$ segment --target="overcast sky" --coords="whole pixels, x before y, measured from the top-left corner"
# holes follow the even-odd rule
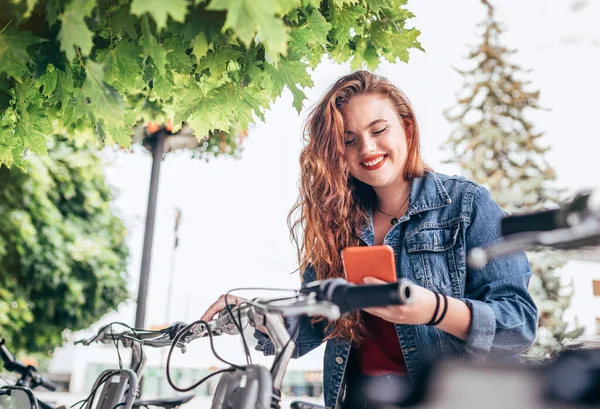
[[[218,295],[233,287],[250,286],[270,286],[299,287],[298,274],[289,274],[295,267],[295,251],[289,240],[285,217],[297,196],[298,162],[304,113],[299,116],[292,106],[291,94],[286,91],[267,114],[265,122],[252,127],[241,160],[221,159],[206,162],[187,158],[184,154],[168,156],[162,164],[146,325],[158,325],[177,320],[190,321],[198,317]],[[547,158],[557,171],[559,184],[572,189],[598,185],[599,118],[600,72],[600,4],[596,1],[570,0],[498,0],[498,16],[509,29],[503,38],[507,47],[519,49],[512,61],[532,71],[529,75],[532,88],[541,90],[541,104],[549,109],[529,116],[546,134],[543,141],[553,147]],[[426,52],[412,51],[409,64],[383,64],[378,71],[404,90],[413,103],[420,125],[425,160],[441,173],[457,173],[455,166],[440,164],[447,155],[438,148],[452,129],[441,112],[455,103],[454,93],[461,88],[461,77],[453,68],[470,68],[465,58],[471,46],[477,43],[476,26],[484,17],[485,10],[478,0],[435,1],[422,0],[409,2],[409,8],[417,17],[410,22],[422,31],[420,40]],[[131,292],[136,295],[151,161],[147,153],[117,154],[106,151],[104,155],[110,163],[105,172],[116,193],[115,208],[129,230]],[[340,76],[350,72],[349,67],[323,62],[313,75],[315,87],[306,90],[305,108],[315,103],[329,85]],[[180,245],[175,257],[171,316],[165,318],[164,305],[167,298],[168,276],[172,253],[175,207],[181,208]],[[322,351],[318,351],[301,362],[292,363],[291,367],[318,367]],[[135,308],[130,304],[121,309],[119,319],[133,323]],[[198,347],[199,366],[206,366],[209,349],[207,344]],[[231,338],[220,343],[239,348],[239,341]]]

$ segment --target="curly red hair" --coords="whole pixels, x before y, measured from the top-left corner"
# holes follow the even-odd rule
[[[408,156],[403,169],[403,175],[408,180],[422,176],[425,170],[429,170],[422,160],[420,153],[420,135],[415,115],[407,96],[385,78],[366,71],[356,71],[337,80],[309,113],[304,131],[305,146],[300,155],[300,175],[299,198],[289,214],[288,223],[292,237],[297,246],[300,272],[310,267],[314,269],[318,280],[344,276],[340,252],[344,247],[361,245],[359,238],[360,228],[369,222],[369,211],[375,200],[374,189],[350,176],[344,156],[345,125],[342,111],[352,98],[358,95],[375,94],[388,98],[395,107],[404,126],[407,139]],[[337,337],[344,338],[358,344],[364,339],[365,329],[358,311],[328,324],[327,332],[331,331],[326,339]]]

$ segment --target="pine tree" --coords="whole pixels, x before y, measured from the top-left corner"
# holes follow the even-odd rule
[[[543,135],[527,117],[529,111],[542,109],[539,104],[540,91],[529,90],[531,82],[523,79],[527,72],[517,65],[510,62],[510,57],[516,51],[505,48],[499,40],[504,27],[495,19],[495,10],[488,0],[481,0],[487,8],[487,16],[480,25],[483,30],[482,42],[469,53],[468,60],[475,66],[469,71],[459,71],[464,79],[463,86],[457,96],[457,104],[445,111],[446,118],[453,124],[454,128],[444,146],[453,152],[453,157],[448,162],[457,163],[468,178],[486,186],[503,209],[509,212],[520,212],[555,206],[560,202],[562,191],[553,186],[557,175],[544,157],[549,148],[541,145],[540,139]],[[583,332],[581,328],[568,332],[563,315],[570,302],[571,294],[570,288],[561,285],[558,272],[566,261],[559,254],[546,250],[527,253],[534,274],[529,289],[538,307],[540,316],[537,339],[526,355],[538,359],[548,358],[563,349],[565,341],[579,336]]]

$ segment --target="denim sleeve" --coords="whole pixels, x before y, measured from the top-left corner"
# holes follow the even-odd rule
[[[326,321],[321,321],[313,325],[310,317],[304,316],[299,316],[295,317],[286,317],[285,322],[288,332],[293,337],[295,344],[293,358],[297,358],[306,354],[321,345],[323,341]],[[264,355],[273,355],[275,352],[274,345],[267,335],[260,331],[256,330],[253,336],[259,341],[255,349],[263,352]],[[302,286],[316,280],[316,274],[313,268],[309,266],[304,272],[302,282]]]
[[[528,291],[528,285],[532,272],[525,253],[521,252],[514,255],[493,260],[482,269],[474,269],[467,266],[467,270],[464,302],[470,307],[472,319],[467,338],[463,347],[463,354],[477,359],[510,357],[523,352],[532,344],[535,338],[537,323],[537,308]],[[506,214],[493,199],[487,189],[480,187],[474,193],[470,222],[466,232],[466,252],[476,247],[490,244],[501,239],[500,221]]]

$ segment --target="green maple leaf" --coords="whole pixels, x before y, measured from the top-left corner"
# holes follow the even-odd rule
[[[81,50],[82,55],[87,56],[92,51],[94,33],[90,31],[84,20],[86,17],[90,17],[92,11],[96,5],[96,0],[73,0],[66,8],[59,18],[62,23],[58,38],[61,45],[61,50],[65,52],[68,60],[73,60],[76,56],[76,46]]]
[[[121,35],[122,33],[126,33],[130,39],[134,41],[138,39],[138,34],[135,26],[137,23],[138,19],[130,14],[127,9],[124,8],[119,10],[114,13],[111,18],[111,22],[112,30],[115,35]]]
[[[319,8],[320,6],[321,0],[302,0],[302,6],[306,8],[307,7]]]
[[[360,0],[333,0],[333,4],[338,8],[342,9],[344,5],[349,4],[355,4],[360,2]]]
[[[121,92],[134,93],[143,88],[144,82],[140,76],[141,68],[140,62],[142,54],[142,49],[133,42],[121,41],[114,48],[101,50],[97,53],[97,62],[102,63],[105,68],[105,72],[104,81],[106,82]]]
[[[104,81],[104,76],[103,65],[88,59],[85,66],[86,70],[86,79],[82,87],[83,95],[89,99],[89,104],[94,116],[98,119],[102,119],[106,122],[112,122],[116,126],[120,126],[124,125],[125,108],[121,96],[111,88],[110,89]]]
[[[42,85],[42,92],[45,96],[49,96],[53,93],[56,88],[58,80],[58,76],[57,71],[52,64],[49,64],[46,70],[46,73],[39,78],[38,81],[39,84]]]
[[[87,119],[89,122],[94,123],[94,118],[90,108],[90,103],[88,98],[84,94],[83,90],[80,88],[74,88],[72,92],[72,97],[68,100],[67,104],[62,104],[61,108],[63,122],[68,126],[77,126],[81,120]]]
[[[382,15],[386,17],[390,20],[404,23],[405,20],[415,17],[413,13],[406,9],[401,8],[407,4],[406,0],[394,0],[395,3],[390,7],[381,10]]]
[[[359,24],[366,14],[366,9],[361,5],[354,5],[349,7],[345,7],[339,12],[333,14],[331,19],[332,29],[335,30],[335,34],[334,38],[337,38],[337,44],[343,47],[346,44],[351,40],[351,31],[360,36],[364,34],[364,25]]]
[[[57,73],[57,81],[55,89],[56,91],[56,98],[61,104],[61,108],[66,108],[71,98],[71,94],[73,90],[73,79],[70,71],[55,70]]]
[[[21,141],[21,149],[28,149],[37,154],[47,154],[47,149],[46,143],[49,135],[52,131],[52,126],[48,118],[47,112],[41,106],[42,96],[37,90],[37,84],[33,83],[22,84],[16,86],[16,93],[18,117],[15,125],[13,137]]]
[[[332,26],[325,19],[318,10],[314,10],[309,16],[305,24],[299,27],[295,28],[290,37],[290,45],[300,50],[305,49],[307,44],[311,45],[314,44],[323,44],[327,43],[327,36]]]
[[[260,91],[254,88],[246,87],[242,87],[233,83],[228,83],[219,89],[218,97],[231,102],[230,109],[233,115],[235,115],[243,128],[247,128],[248,124],[253,122],[253,113],[262,120],[264,120],[263,108],[269,105],[268,93],[264,90]]]
[[[353,55],[353,51],[348,44],[341,46],[337,46],[329,52],[329,56],[333,59],[334,62],[341,64],[347,62]]]
[[[206,56],[209,49],[209,45],[206,36],[203,31],[196,36],[192,42],[192,51],[198,62],[202,57]]]
[[[391,36],[391,40],[386,44],[387,46],[383,48],[383,55],[387,61],[394,63],[396,62],[396,58],[398,58],[405,63],[409,61],[409,48],[415,48],[424,51],[420,43],[417,39],[420,34],[420,31],[416,29],[411,29],[409,30],[405,30],[400,33],[397,33]]]
[[[193,70],[192,59],[187,53],[187,47],[178,36],[174,36],[167,39],[164,43],[164,47],[167,52],[167,61],[170,69],[180,73],[189,73]]]
[[[17,79],[20,77],[23,72],[27,70],[27,63],[30,63],[32,60],[27,51],[29,46],[46,40],[32,35],[29,31],[19,31],[15,30],[10,26],[0,33],[0,72],[4,72],[8,75]]]
[[[281,16],[285,15],[294,9],[300,7],[302,3],[301,0],[271,0],[270,3],[273,10],[277,15]]]
[[[227,14],[223,30],[230,28],[235,32],[237,36],[246,46],[250,46],[256,35],[258,36],[258,41],[264,45],[267,52],[273,56],[279,54],[285,55],[287,48],[288,35],[289,28],[285,25],[281,19],[275,16],[275,10],[272,2],[249,0],[213,0],[206,9],[213,10],[226,10]],[[280,6],[281,11],[286,8]]]
[[[354,55],[354,57],[351,62],[351,69],[356,70],[362,68],[365,63],[370,70],[375,70],[379,64],[380,60],[376,49],[373,44],[364,38],[358,38],[356,42],[356,49]]]
[[[48,0],[46,4],[46,14],[49,25],[51,28],[58,20],[59,16],[61,12],[61,4],[60,0]]]
[[[12,127],[6,126],[9,124],[3,124],[3,126],[0,126],[0,165],[3,164],[9,168],[12,166],[14,158],[23,152],[23,148],[19,146],[15,148],[15,144],[19,141],[13,137],[13,131]]]
[[[21,139],[24,147],[30,150],[34,153],[43,155],[47,154],[47,148],[48,134],[47,127],[43,127],[39,122],[35,122],[28,120],[27,121],[23,120],[18,122],[15,128],[14,137]]]
[[[306,97],[304,93],[298,86],[311,87],[314,85],[312,79],[308,73],[306,64],[300,61],[293,61],[281,59],[277,67],[267,63],[265,65],[265,72],[269,75],[270,85],[270,89],[272,95],[279,96],[286,85],[291,92],[294,98],[293,105],[299,113],[302,109],[303,101]]]
[[[159,31],[166,27],[167,20],[168,16],[179,22],[184,22],[187,13],[188,1],[186,0],[133,0],[131,4],[131,13],[135,15],[141,16],[146,13],[150,14],[156,23],[157,29]]]
[[[200,70],[209,69],[212,75],[220,75],[227,71],[227,66],[231,61],[235,61],[243,55],[240,51],[230,46],[224,46],[208,53],[200,62],[198,69]]]
[[[204,107],[207,103],[211,104],[210,98],[207,97],[208,93],[191,80],[189,86],[177,88],[174,94],[175,99],[173,107],[174,117],[175,122],[187,121],[192,114],[198,109]]]
[[[161,75],[165,75],[165,67],[167,63],[167,51],[159,45],[157,41],[151,33],[149,23],[146,15],[142,17],[143,51],[146,59],[149,55],[151,57],[156,67]]]
[[[400,11],[402,7],[407,4],[407,0],[369,0],[368,5],[370,11],[377,14],[383,11],[391,11],[393,10]]]
[[[195,134],[199,139],[205,137],[211,130],[220,129],[228,129],[230,125],[229,117],[231,110],[231,103],[223,98],[216,90],[206,93],[198,87],[194,87],[178,91],[178,102],[175,107],[175,121],[183,120],[188,123],[193,130]]]
[[[113,122],[103,120],[102,125],[106,133],[107,144],[111,144],[116,143],[123,147],[129,147],[131,143],[132,128],[136,122],[136,113],[131,110],[127,110],[125,113],[123,125],[118,125]]]

